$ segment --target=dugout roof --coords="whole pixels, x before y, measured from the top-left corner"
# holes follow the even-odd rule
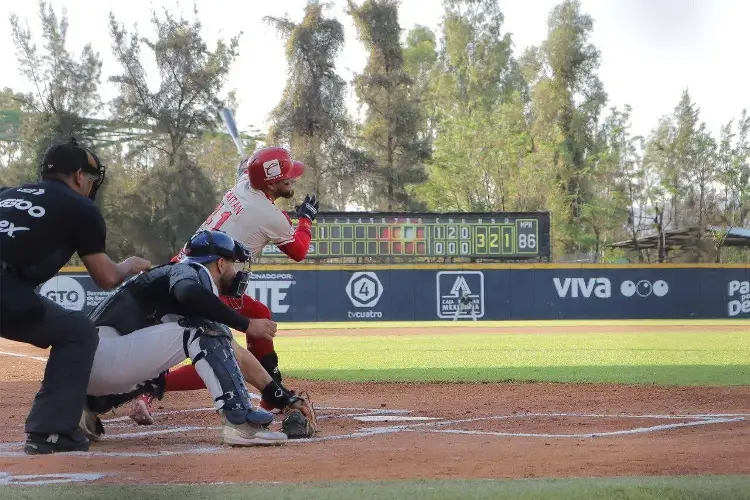
[[[731,246],[750,247],[750,228],[733,227],[727,231],[726,227],[714,226],[708,226],[704,232],[704,238],[720,238],[724,232],[728,231],[722,245],[723,246]],[[669,248],[689,246],[698,239],[698,235],[699,231],[697,227],[693,227],[679,230],[668,230],[664,232],[665,247]],[[640,249],[658,248],[659,233],[633,239],[613,243],[610,247],[617,248],[623,248],[635,250]]]

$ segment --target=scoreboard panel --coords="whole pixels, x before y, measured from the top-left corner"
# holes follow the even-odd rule
[[[320,212],[312,227],[312,237],[308,258],[369,257],[473,257],[497,259],[527,259],[550,258],[550,212],[441,213],[398,213],[344,212]],[[277,247],[268,244],[263,251],[263,257],[285,256]]]

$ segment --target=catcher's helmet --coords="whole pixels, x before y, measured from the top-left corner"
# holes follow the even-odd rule
[[[251,186],[255,189],[260,190],[267,186],[283,180],[292,179],[301,176],[304,171],[304,165],[302,162],[293,160],[291,153],[286,149],[279,147],[268,147],[257,150],[248,161],[248,170]]]
[[[242,243],[233,239],[228,235],[221,231],[213,231],[203,230],[193,235],[184,248],[185,257],[182,262],[191,262],[204,264],[223,258],[236,262],[249,263],[251,258],[251,251]]]

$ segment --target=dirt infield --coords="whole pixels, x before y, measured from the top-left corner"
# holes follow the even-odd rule
[[[157,405],[157,424],[146,428],[132,425],[124,408],[105,416],[106,438],[87,453],[29,457],[22,453],[23,422],[43,372],[45,351],[0,339],[0,387],[4,396],[0,402],[0,480],[7,482],[89,481],[103,483],[171,483],[426,478],[493,478],[713,474],[750,474],[750,387],[639,387],[616,385],[539,384],[367,384],[325,383],[288,379],[290,387],[303,387],[312,394],[319,410],[321,431],[317,437],[272,448],[230,448],[219,444],[219,419],[209,408],[211,401],[206,391],[171,393]],[[422,329],[400,329],[399,334],[427,333]]]

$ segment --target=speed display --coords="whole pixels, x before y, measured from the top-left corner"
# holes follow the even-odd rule
[[[472,257],[514,260],[548,258],[550,254],[550,212],[439,213],[320,212],[312,227],[313,238],[307,258],[363,257]],[[285,255],[276,247],[268,244],[261,255],[268,257]]]

